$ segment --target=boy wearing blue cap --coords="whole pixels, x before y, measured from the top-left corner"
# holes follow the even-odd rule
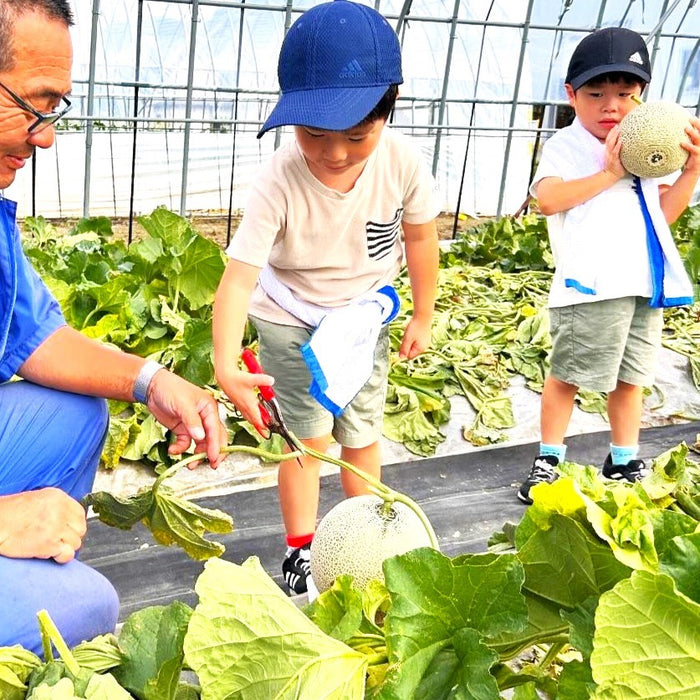
[[[549,296],[550,328],[552,337],[551,370],[544,384],[541,409],[541,443],[530,473],[517,493],[523,503],[532,503],[530,489],[538,483],[553,481],[566,454],[565,435],[579,387],[606,393],[612,443],[601,472],[607,478],[634,482],[643,478],[647,470],[638,453],[644,387],[653,384],[656,355],[661,342],[664,307],[693,304],[693,290],[668,227],[688,205],[700,173],[700,120],[689,118],[686,166],[671,185],[656,179],[634,177],[624,169],[620,157],[619,122],[632,110],[652,74],[647,46],[640,35],[626,28],[610,27],[592,32],[577,45],[569,64],[564,88],[577,116],[572,124],[556,133],[546,142],[531,190],[546,217],[556,268]]]
[[[341,446],[341,457],[378,479],[381,465],[379,438],[381,434],[388,367],[388,324],[398,311],[398,298],[392,284],[406,257],[414,308],[400,347],[401,358],[413,358],[429,346],[438,267],[438,246],[435,218],[439,212],[433,179],[418,152],[404,137],[385,126],[402,82],[400,46],[395,32],[377,11],[349,0],[334,0],[309,9],[291,26],[282,45],[277,69],[282,96],[257,136],[282,125],[294,125],[295,139],[279,148],[253,187],[240,225],[226,252],[230,259],[216,295],[213,325],[217,381],[245,418],[261,431],[265,431],[254,387],[273,384],[289,429],[310,447],[325,453],[333,437]],[[309,561],[319,501],[319,461],[306,455],[301,460],[280,462],[278,478],[280,502],[287,538],[287,553],[281,568],[291,593],[313,592]],[[247,315],[258,330],[260,360],[267,374],[249,374],[239,369],[238,362]],[[367,492],[364,481],[342,469],[340,478],[347,497]]]

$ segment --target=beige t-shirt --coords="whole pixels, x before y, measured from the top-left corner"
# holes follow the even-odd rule
[[[279,148],[254,184],[240,224],[226,251],[229,257],[260,268],[269,263],[277,277],[301,300],[323,306],[339,306],[393,281],[403,262],[401,222],[416,224],[429,222],[439,214],[439,205],[432,176],[419,151],[402,135],[385,126],[379,142],[352,190],[346,193],[337,192],[320,183],[310,171],[295,141],[290,141]],[[291,325],[304,325],[276,305],[258,285],[252,297],[249,313],[268,321]]]

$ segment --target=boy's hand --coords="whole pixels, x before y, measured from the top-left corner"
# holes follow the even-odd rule
[[[423,321],[414,317],[411,321],[407,324],[399,351],[399,357],[402,359],[412,359],[420,354],[429,348],[431,343],[431,325],[430,321]]]
[[[683,169],[684,172],[700,173],[700,119],[691,116],[690,124],[685,130],[691,143],[684,142],[680,145],[689,152],[689,156]]]
[[[679,176],[672,186],[664,185],[659,186],[661,207],[667,222],[670,224],[676,221],[686,208],[691,200],[700,176],[700,119],[691,116],[686,132],[690,142],[681,144],[684,149],[688,151],[689,156]]]
[[[262,418],[260,408],[261,408],[255,388],[259,386],[273,386],[275,377],[265,374],[254,374],[236,369],[222,376],[217,374],[217,380],[220,386],[242,415],[244,419],[251,423],[258,432],[264,437],[268,435],[269,431]]]
[[[619,137],[619,124],[611,129],[606,138],[605,143],[605,161],[603,170],[618,179],[625,177],[626,171],[620,159],[620,154],[622,143]]]

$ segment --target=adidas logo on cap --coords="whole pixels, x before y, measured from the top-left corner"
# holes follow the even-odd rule
[[[342,69],[339,75],[340,79],[355,78],[361,78],[366,77],[366,74],[360,63],[355,58]]]
[[[640,65],[644,65],[644,61],[639,52],[636,52],[630,56],[628,60],[631,62],[636,63]]]

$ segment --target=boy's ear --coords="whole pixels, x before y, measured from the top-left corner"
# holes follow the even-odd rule
[[[570,106],[574,107],[575,96],[575,92],[570,83],[566,83],[564,85],[566,93]]]

